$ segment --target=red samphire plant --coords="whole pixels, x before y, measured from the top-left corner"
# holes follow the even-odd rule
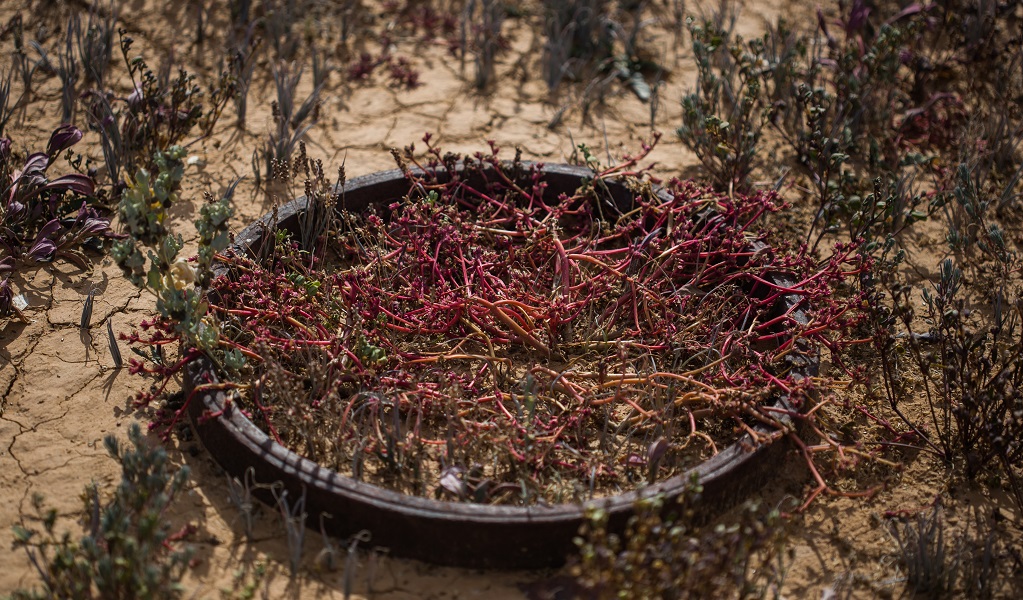
[[[862,270],[854,246],[840,247],[826,262],[813,261],[803,249],[782,243],[758,227],[764,215],[779,209],[773,192],[727,197],[686,181],[671,180],[662,189],[639,163],[649,150],[609,168],[596,166],[574,193],[550,194],[542,165],[498,161],[498,150],[464,157],[440,153],[427,139],[426,159],[416,159],[412,148],[396,155],[410,186],[405,199],[354,213],[344,210],[343,185],[331,189],[317,164],[307,163],[309,205],[332,219],[303,218],[303,232],[268,232],[269,247],[259,261],[234,254],[222,256],[228,272],[212,281],[209,312],[218,319],[222,346],[247,357],[244,366],[225,370],[234,400],[276,439],[325,466],[405,492],[481,502],[518,503],[557,502],[617,492],[684,471],[745,432],[764,438],[754,427],[760,422],[782,429],[770,399],[786,394],[798,406],[812,382],[791,371],[787,356],[841,343],[834,333],[853,326],[855,299],[836,301],[834,287]],[[627,189],[627,206],[610,189]]]

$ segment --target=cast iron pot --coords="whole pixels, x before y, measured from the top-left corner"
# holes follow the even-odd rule
[[[266,484],[278,482],[292,499],[306,495],[307,525],[318,528],[322,512],[331,516],[323,522],[329,533],[342,539],[366,529],[372,534],[371,546],[387,548],[391,554],[443,565],[497,568],[537,568],[561,565],[574,550],[573,537],[577,535],[587,507],[597,507],[607,512],[611,531],[623,531],[638,499],[662,495],[665,511],[678,510],[677,497],[690,485],[694,474],[704,490],[690,515],[705,520],[748,497],[778,473],[789,445],[785,439],[760,445],[747,435],[688,472],[633,491],[580,504],[503,506],[444,501],[406,495],[341,475],[299,455],[272,440],[231,404],[226,407],[223,391],[200,392],[189,402],[189,412],[197,435],[211,455],[229,475],[241,479],[251,467],[255,481]],[[344,185],[344,207],[356,213],[372,203],[386,205],[407,195],[410,185],[401,171],[395,170],[354,178]],[[254,255],[276,227],[297,232],[308,201],[303,196],[244,229],[235,239],[236,251]],[[592,177],[592,170],[576,166],[548,165],[544,167],[548,194],[573,193],[584,179]],[[183,384],[189,398],[197,384],[218,381],[211,363],[204,359],[190,364]],[[804,377],[817,374],[817,357],[804,353],[790,353],[792,371]],[[633,204],[633,195],[622,185],[609,181],[610,200],[625,210]],[[774,403],[781,409],[797,411],[784,396]],[[266,490],[255,492],[265,503],[274,504]],[[784,298],[782,309],[791,308],[796,297]],[[797,309],[792,316],[805,323],[805,316]]]

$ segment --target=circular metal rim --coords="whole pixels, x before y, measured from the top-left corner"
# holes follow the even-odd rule
[[[451,566],[502,568],[536,568],[561,565],[573,548],[573,539],[589,508],[606,512],[611,530],[622,530],[637,501],[659,496],[665,499],[665,511],[678,510],[677,497],[697,480],[701,489],[698,503],[689,507],[688,518],[704,519],[738,502],[770,479],[772,463],[781,461],[788,443],[756,443],[748,434],[703,463],[682,474],[628,492],[579,504],[506,506],[453,502],[406,495],[347,477],[303,457],[275,442],[225,399],[223,391],[203,391],[193,398],[197,383],[216,382],[212,364],[204,358],[187,366],[184,385],[193,427],[210,454],[230,476],[243,479],[250,470],[252,479],[263,483],[280,482],[293,499],[305,496],[305,513],[315,518],[307,523],[315,528],[320,512],[330,516],[322,522],[331,534],[344,537],[365,529],[371,531],[374,545],[388,548],[391,554]],[[271,228],[297,218],[308,205],[304,197],[283,206],[250,225],[235,238],[235,246],[250,255]],[[404,186],[405,191],[377,201],[399,198],[407,192],[407,179],[399,169],[351,179],[343,186],[346,199],[359,192],[371,195]],[[578,181],[593,175],[590,169],[565,165],[544,165],[545,176],[566,177]],[[794,354],[792,368],[803,377],[816,374],[817,357]],[[790,413],[799,410],[784,396],[774,404]],[[268,491],[259,489],[255,495],[272,504]],[[805,322],[805,316],[798,309],[792,314]],[[782,416],[787,425],[793,425],[790,417]]]

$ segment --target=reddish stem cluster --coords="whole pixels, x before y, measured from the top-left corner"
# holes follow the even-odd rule
[[[781,393],[800,395],[807,385],[788,372],[784,359],[797,342],[835,347],[833,332],[853,324],[848,307],[833,300],[834,287],[861,270],[853,247],[842,247],[824,264],[814,263],[801,248],[764,244],[769,238],[751,228],[777,207],[774,193],[727,197],[676,179],[659,193],[636,164],[648,152],[593,174],[574,194],[551,195],[541,166],[499,162],[496,151],[463,158],[429,148],[425,165],[407,148],[409,194],[403,201],[355,215],[343,213],[325,260],[312,259],[284,237],[269,264],[225,256],[232,273],[215,281],[211,309],[222,322],[223,344],[251,357],[243,401],[279,439],[320,462],[407,491],[494,502],[559,501],[596,488],[610,493],[682,471],[718,449],[708,431],[730,440],[759,422],[777,423],[764,403]],[[632,203],[622,207],[609,191],[620,184],[631,190]],[[733,426],[702,424],[711,416],[728,418]],[[806,323],[793,318],[797,310],[809,316]]]

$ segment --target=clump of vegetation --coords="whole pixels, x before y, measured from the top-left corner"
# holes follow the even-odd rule
[[[229,242],[228,221],[232,214],[230,200],[234,186],[218,201],[208,191],[195,224],[200,246],[197,256],[192,259],[178,258],[184,243],[181,234],[172,234],[166,224],[168,210],[177,199],[184,170],[185,150],[179,146],[173,146],[165,152],[158,151],[152,160],[159,170],[155,175],[142,167],[123,192],[118,208],[122,223],[132,235],[112,246],[111,255],[136,285],[147,289],[156,296],[156,309],[163,320],[142,321],[143,330],[160,323],[155,333],[145,339],[151,350],[147,358],[155,364],[149,370],[135,358],[130,363],[130,372],[174,373],[204,351],[225,368],[236,370],[245,360],[237,350],[219,348],[220,333],[217,321],[209,313],[204,288],[212,279],[212,266],[217,253],[226,249]],[[164,364],[163,346],[182,341],[183,357],[172,365]],[[139,247],[140,242],[153,246],[146,258]],[[139,333],[121,338],[138,343]],[[168,377],[154,394],[160,395],[169,382]],[[149,395],[141,392],[139,404],[147,404]]]
[[[540,68],[552,101],[559,99],[566,82],[575,83],[571,102],[562,106],[551,126],[560,121],[561,115],[571,105],[580,106],[583,120],[588,119],[593,108],[603,104],[616,83],[646,103],[654,97],[649,80],[664,73],[665,67],[652,57],[645,43],[644,31],[651,21],[644,16],[648,3],[604,0],[574,0],[568,2],[544,0],[542,13],[543,51]]]
[[[131,175],[142,169],[152,172],[158,168],[152,161],[161,153],[180,143],[197,127],[208,137],[225,107],[236,94],[236,80],[226,68],[205,93],[196,81],[196,76],[181,68],[172,76],[172,63],[167,61],[158,72],[152,70],[142,56],[130,56],[134,40],[123,27],[119,32],[119,48],[134,90],[124,99],[106,90],[92,90],[83,96],[91,128],[99,132],[108,176],[111,183],[118,184],[122,171]]]
[[[685,512],[674,517],[665,517],[661,510],[662,499],[656,498],[639,502],[622,535],[608,532],[606,513],[598,509],[591,511],[576,540],[580,555],[569,569],[582,588],[597,598],[669,598],[673,599],[727,597],[749,598],[766,597],[778,591],[784,577],[786,556],[781,515],[776,511],[765,511],[755,503],[743,504],[736,519],[712,526],[696,526]],[[686,496],[686,502],[699,501],[699,486],[694,484]]]
[[[168,231],[165,225],[169,209],[178,199],[177,193],[184,175],[184,166],[185,150],[179,146],[172,146],[165,153],[158,150],[153,160],[159,170],[151,174],[146,168],[139,169],[133,178],[129,180],[118,205],[118,212],[122,224],[133,238],[146,243],[151,243],[166,236]]]
[[[111,64],[115,45],[114,36],[116,29],[115,25],[118,18],[118,6],[112,1],[105,7],[101,6],[100,0],[94,0],[89,12],[87,21],[81,27],[69,28],[74,30],[79,62],[81,63],[85,80],[93,85],[95,89],[105,89],[106,77]]]
[[[155,160],[164,168],[154,181],[141,171],[133,187],[124,193],[126,198],[138,200],[138,206],[131,204],[125,214],[133,217],[134,230],[148,231],[155,250],[148,253],[148,268],[134,238],[125,240],[114,248],[112,255],[129,273],[135,284],[144,287],[156,296],[156,309],[161,317],[151,322],[143,321],[142,328],[156,327],[156,332],[146,339],[155,366],[148,370],[139,360],[133,359],[130,364],[132,373],[175,373],[203,351],[223,367],[236,371],[245,359],[236,349],[220,348],[220,329],[215,317],[208,313],[209,307],[204,288],[211,280],[213,262],[217,253],[226,249],[229,241],[228,221],[232,213],[229,193],[218,201],[208,192],[195,224],[199,237],[200,248],[195,260],[179,259],[178,255],[184,244],[181,236],[170,234],[162,225],[163,218],[153,218],[164,210],[160,197],[173,198],[180,182],[182,150],[176,147]],[[162,346],[182,341],[183,357],[172,365],[164,364]],[[147,404],[150,394],[140,393],[140,404]],[[141,340],[138,333],[123,338],[133,342]],[[170,379],[165,379],[156,394],[160,395]],[[151,223],[156,223],[156,229],[148,229]]]
[[[357,60],[353,61],[349,66],[347,72],[351,81],[363,83],[368,82],[373,74],[382,66],[390,84],[396,88],[410,90],[420,86],[420,72],[413,67],[409,57],[386,54],[375,57],[368,53],[362,53]]]
[[[506,7],[498,0],[469,0],[466,4],[463,16],[460,48],[463,62],[467,51],[473,56],[474,69],[473,86],[480,91],[491,91],[496,83],[496,60],[498,55],[508,49],[509,41],[502,33],[502,26],[506,17]]]
[[[301,160],[292,160],[296,149],[301,146],[304,155],[302,140],[318,118],[319,106],[319,95],[325,84],[324,74],[314,73],[314,88],[301,104],[297,104],[295,95],[304,69],[281,63],[273,68],[273,74],[276,87],[277,100],[272,103],[272,113],[276,130],[270,134],[261,152],[265,168],[265,177],[268,182],[276,181],[282,183],[290,181],[293,176],[291,166]],[[257,186],[263,177],[256,168]]]
[[[897,556],[905,572],[906,587],[915,597],[941,598],[970,597],[984,600],[997,597],[1005,591],[1002,587],[1006,574],[1014,568],[1019,569],[1021,558],[1019,552],[1006,543],[1004,525],[999,519],[986,516],[980,509],[974,509],[958,533],[947,522],[947,512],[937,500],[932,510],[921,511],[918,515],[891,515],[886,526],[898,548]]]
[[[1020,480],[1023,456],[1023,402],[1016,391],[1023,385],[1023,339],[1021,335],[1022,301],[1003,288],[991,293],[991,314],[980,314],[970,309],[962,295],[963,274],[952,259],[945,259],[940,266],[940,279],[931,291],[924,290],[925,320],[931,326],[925,337],[909,335],[907,345],[920,373],[930,409],[930,435],[924,438],[949,464],[961,460],[966,477],[974,481],[994,467],[1003,475],[1019,507],[1023,508],[1023,484]],[[914,332],[915,313],[910,289],[901,287],[891,292],[898,303],[898,314],[905,331]],[[932,340],[926,346],[923,340]]]
[[[698,68],[697,90],[683,97],[683,123],[677,132],[684,144],[695,152],[718,188],[724,190],[746,190],[760,150],[759,142],[766,117],[760,72],[766,65],[763,41],[755,40],[745,45],[740,37],[732,41],[730,32],[722,28],[722,24],[709,20],[701,25],[689,18],[688,27],[692,39],[694,59]]]
[[[50,178],[46,173],[64,153],[73,166],[81,164],[81,156],[73,160],[71,149],[82,139],[82,132],[69,124],[53,130],[45,151],[30,154],[23,162],[19,160],[10,138],[0,138],[0,272],[3,276],[3,300],[0,304],[0,316],[7,316],[15,308],[9,300],[12,293],[7,277],[22,262],[45,263],[60,259],[70,260],[84,269],[90,268],[81,248],[100,238],[113,236],[108,219],[102,217],[97,207],[99,203],[94,180],[89,175],[73,172]]]
[[[189,566],[192,553],[189,548],[175,546],[189,531],[188,527],[175,533],[166,519],[166,510],[183,489],[188,477],[188,467],[175,469],[170,463],[165,449],[147,443],[138,425],[133,423],[127,431],[131,447],[124,447],[110,434],[103,440],[108,452],[122,467],[122,479],[111,498],[104,500],[97,485],[88,485],[83,494],[86,533],[78,539],[69,532],[57,533],[57,510],[43,508],[43,498],[37,494],[32,500],[43,529],[21,525],[14,528],[15,546],[24,549],[41,580],[41,588],[14,591],[12,599],[50,598],[115,599],[154,598],[178,598],[184,596],[179,581]]]

